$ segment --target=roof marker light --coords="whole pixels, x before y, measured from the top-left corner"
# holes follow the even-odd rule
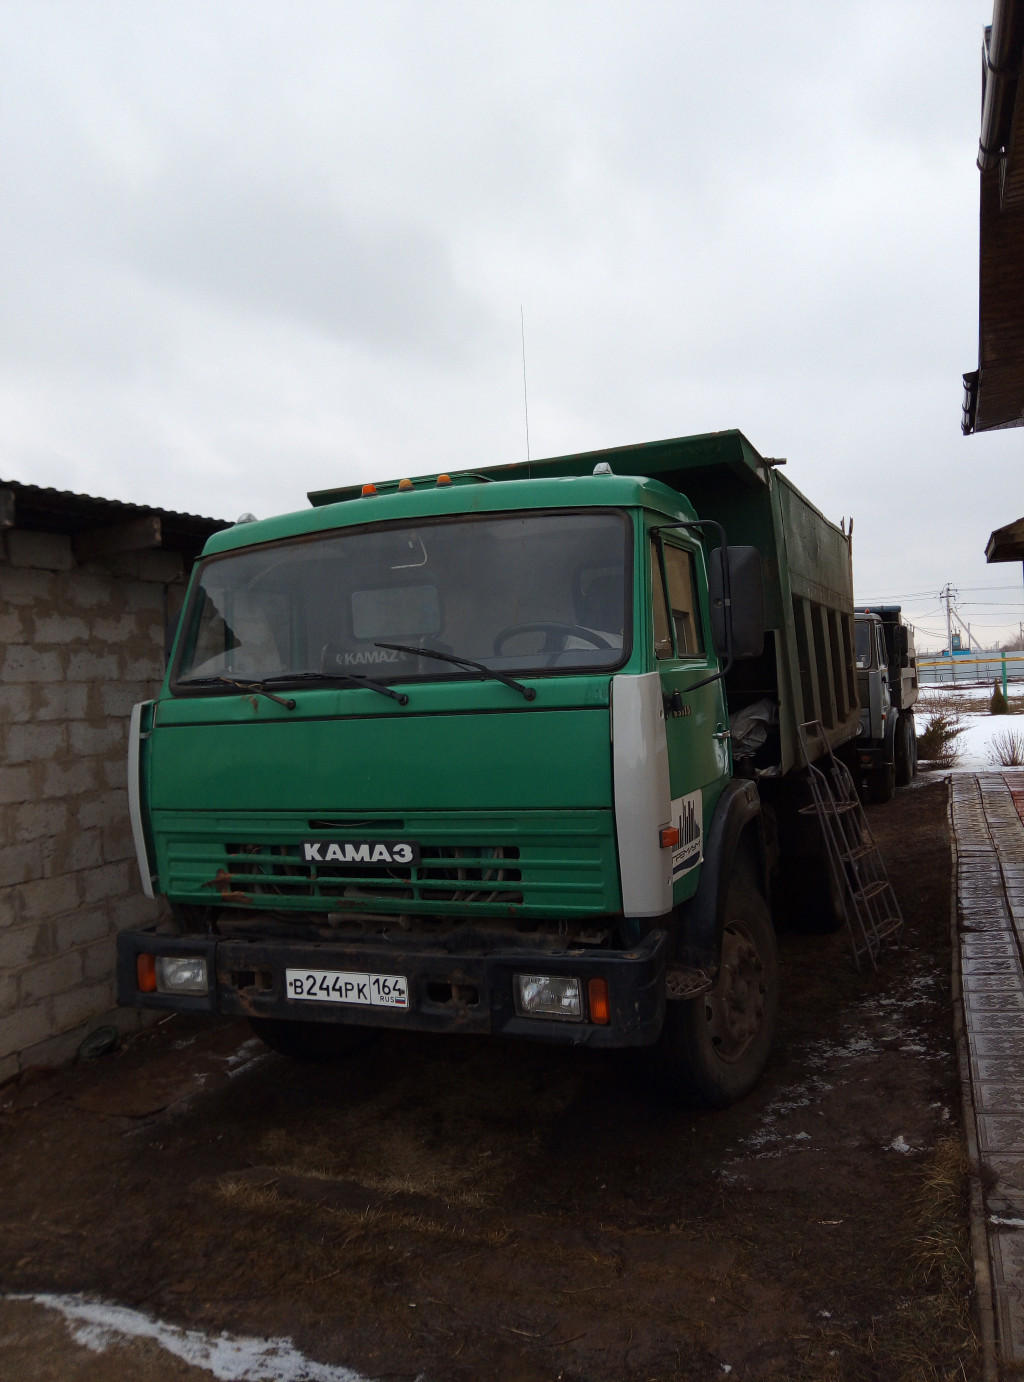
[[[402,478],[398,484],[398,491],[405,491],[414,489],[413,482],[408,478]]]
[[[594,476],[603,475],[610,475],[613,473],[610,465],[608,462],[600,462],[595,465],[593,472],[592,472]]]
[[[361,491],[361,497],[366,497],[376,495],[378,492],[376,486],[370,482],[362,486]]]
[[[444,486],[451,485],[452,481],[450,475],[443,473],[438,475],[436,483],[439,486]]]

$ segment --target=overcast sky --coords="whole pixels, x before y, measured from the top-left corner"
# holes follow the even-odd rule
[[[526,458],[520,316],[525,320],[530,452],[536,457],[738,427],[763,454],[788,457],[787,475],[831,518],[853,517],[857,600],[901,599],[938,647],[944,634],[937,592],[950,581],[982,642],[1015,630],[1024,613],[1020,565],[985,566],[988,532],[1024,514],[1024,429],[962,438],[960,374],[976,367],[980,48],[992,0],[850,0],[830,6],[796,0],[628,0],[328,0],[4,1],[0,20],[0,477],[220,517],[300,509],[310,488]]]

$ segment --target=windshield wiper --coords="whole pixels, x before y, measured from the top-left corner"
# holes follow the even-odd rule
[[[407,705],[409,700],[406,694],[395,691],[380,681],[363,674],[353,673],[304,671],[277,675],[267,680],[277,684],[283,684],[295,681],[315,681],[348,684],[370,689],[396,700],[401,705]]]
[[[194,686],[213,686],[222,684],[235,688],[245,694],[252,696],[261,695],[293,711],[297,707],[294,699],[281,697],[265,689],[264,683],[260,681],[242,682],[224,675],[189,678],[179,680],[178,685],[187,687]]]
[[[532,701],[536,695],[535,689],[481,663],[467,658],[424,647],[417,647],[391,643],[377,642],[374,646],[379,648],[397,651],[444,661],[478,670],[488,677],[496,680],[520,692],[527,701]]]

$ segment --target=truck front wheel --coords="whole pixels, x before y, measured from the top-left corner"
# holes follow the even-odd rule
[[[661,1035],[651,1054],[657,1082],[671,1097],[723,1108],[748,1094],[764,1070],[774,1037],[778,1007],[778,966],[775,936],[765,899],[750,880],[741,874],[730,881],[720,967],[712,990],[693,1000],[669,1003]]]
[[[338,1059],[369,1044],[376,1036],[375,1030],[360,1027],[298,1020],[286,1020],[267,1018],[249,1018],[249,1024],[255,1035],[276,1052],[303,1063],[324,1063]]]

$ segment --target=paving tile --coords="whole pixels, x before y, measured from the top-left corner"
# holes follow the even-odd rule
[[[1024,982],[1019,965],[1012,961],[997,961],[1003,965],[1002,969],[980,970],[974,967],[962,973],[962,982],[964,993],[974,996],[997,993],[1019,993],[1023,1002],[1022,986]],[[998,963],[993,959],[992,964]]]
[[[964,999],[971,1014],[993,1014],[997,1013],[1008,1014],[1014,1013],[1024,1015],[1024,994],[1020,990],[1006,989],[999,991],[981,990],[972,982],[965,984]]]
[[[1012,1058],[1024,1063],[1024,1032],[987,1034],[978,1032],[969,1032],[968,1036],[971,1051],[977,1058],[996,1057]]]
[[[1016,939],[1009,933],[1004,940],[977,940],[972,937],[965,937],[962,941],[962,953],[967,959],[983,958],[999,956],[1007,958],[1016,958],[1018,951]]]
[[[974,1032],[980,1035],[1007,1034],[1020,1031],[1024,1033],[1024,1014],[1019,1011],[1005,1011],[979,1010],[969,1007],[966,1011],[966,1019],[969,1037],[972,1041]]]
[[[993,955],[986,955],[961,959],[961,971],[965,977],[969,974],[981,977],[1009,976],[1014,982],[1024,983],[1024,972],[1017,957]]]
[[[1017,1283],[1024,1278],[1015,1254],[1007,1268],[1010,1274],[1008,1283],[994,1288],[994,1299],[999,1349],[1002,1359],[1007,1362],[1018,1362],[1024,1359],[1024,1302],[1021,1297],[1021,1288]],[[1002,1244],[996,1251],[1002,1252]]]
[[[971,1068],[972,1087],[976,1080],[1002,1080],[1012,1082],[1024,1079],[1024,1061],[1009,1058],[991,1057],[976,1058],[972,1059]]]
[[[1024,1111],[1024,1079],[1019,1078],[1015,1080],[979,1080],[974,1086],[974,1095],[975,1107],[979,1115],[1006,1112],[1010,1113]]]
[[[979,1113],[976,1118],[978,1134],[979,1150],[984,1158],[991,1152],[1024,1152],[1024,1114],[995,1114],[989,1115]]]
[[[1006,1153],[994,1154],[986,1159],[986,1184],[985,1199],[986,1213],[1009,1218],[1024,1218],[1024,1152],[1016,1154]]]

